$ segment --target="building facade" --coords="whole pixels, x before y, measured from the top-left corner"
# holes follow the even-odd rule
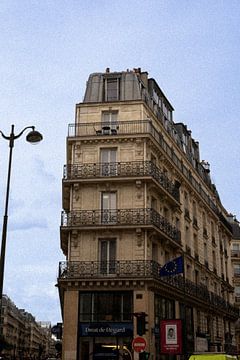
[[[19,309],[7,295],[3,295],[2,311],[2,315],[0,331],[0,352],[4,359],[44,359],[49,355],[51,344],[53,343],[51,331],[51,322],[38,323],[32,315],[23,309]]]
[[[64,168],[62,187],[63,208],[60,232],[62,250],[67,259],[59,265],[58,285],[63,317],[63,360],[112,359],[138,359],[138,353],[133,350],[132,341],[139,334],[147,341],[145,351],[150,353],[150,359],[167,359],[170,355],[164,354],[160,344],[162,339],[161,325],[164,320],[180,320],[183,327],[183,353],[197,351],[233,351],[236,345],[234,325],[238,317],[238,311],[233,305],[234,300],[230,248],[232,229],[227,217],[228,213],[222,205],[215,186],[211,181],[209,163],[200,160],[199,143],[193,139],[186,125],[173,121],[173,107],[156,82],[139,68],[116,73],[106,69],[106,73],[93,73],[89,77],[83,102],[76,105],[75,123],[69,125],[66,147],[67,162]],[[184,264],[184,273],[160,277],[159,272],[164,264],[181,256]],[[138,315],[144,315],[147,325],[143,333],[138,328]]]
[[[235,304],[239,309],[240,307],[240,224],[238,220],[237,220],[235,216],[229,216],[229,220],[232,225],[233,235],[233,239],[231,245],[231,256],[233,271],[233,281],[235,297]],[[239,319],[236,323],[236,336],[237,352],[240,353],[240,323]]]

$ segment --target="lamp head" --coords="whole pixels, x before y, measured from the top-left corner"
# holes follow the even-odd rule
[[[26,141],[27,141],[33,144],[37,144],[39,142],[43,139],[43,137],[41,133],[37,131],[33,128],[33,130],[28,133],[26,137]]]

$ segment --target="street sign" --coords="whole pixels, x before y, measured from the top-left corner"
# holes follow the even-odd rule
[[[140,337],[135,337],[137,338],[133,339],[132,343],[132,347],[134,351],[140,353],[144,351],[146,347],[146,340],[144,338]]]

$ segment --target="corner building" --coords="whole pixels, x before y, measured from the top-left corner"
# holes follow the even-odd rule
[[[195,351],[223,351],[234,352],[235,346],[234,324],[238,317],[238,310],[234,307],[230,253],[232,230],[227,218],[228,214],[221,203],[215,185],[211,182],[209,164],[200,160],[199,145],[192,137],[185,124],[173,122],[173,108],[155,80],[151,78],[139,68],[120,72],[93,73],[89,77],[83,102],[76,105],[75,123],[69,125],[66,147],[67,163],[64,167],[62,194],[63,209],[60,229],[61,247],[67,260],[59,264],[58,284],[63,318],[63,360],[126,359],[138,359],[138,354],[132,350],[132,341],[137,335],[137,319],[134,313],[146,312],[146,351],[150,353],[150,359],[169,359],[170,355],[161,353],[160,343],[161,335],[159,324],[164,319],[182,319],[184,323],[184,352],[189,354]],[[163,264],[184,254],[184,274],[160,277],[159,271]]]

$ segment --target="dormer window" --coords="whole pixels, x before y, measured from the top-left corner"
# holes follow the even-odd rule
[[[120,80],[119,78],[109,77],[110,78],[106,78],[104,82],[104,101],[116,101],[120,99]]]

